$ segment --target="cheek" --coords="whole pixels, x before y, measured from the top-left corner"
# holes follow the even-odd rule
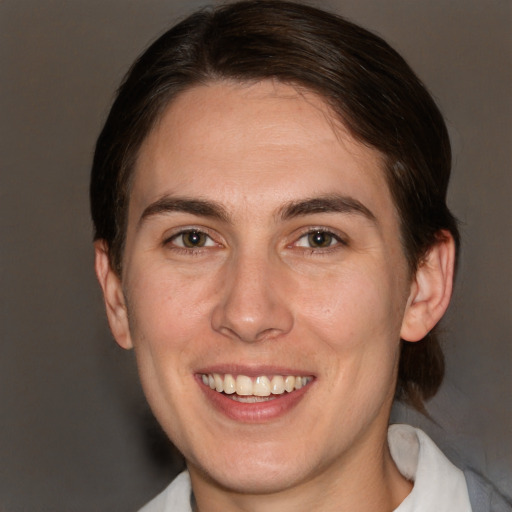
[[[129,309],[131,313],[131,323],[132,329],[138,335],[134,341],[136,345],[139,337],[141,343],[162,344],[185,341],[188,334],[200,328],[204,322],[215,295],[215,278],[205,279],[200,276],[185,276],[167,269],[163,267],[153,269],[145,267],[140,276],[134,275],[127,289]]]
[[[175,431],[176,425],[187,424],[188,420],[183,416],[189,413],[182,408],[181,403],[193,403],[191,380],[194,376],[190,369],[190,363],[207,350],[208,341],[207,332],[209,327],[208,314],[215,286],[208,286],[204,279],[183,278],[176,274],[169,273],[165,267],[151,268],[142,266],[145,270],[139,274],[132,272],[130,282],[127,286],[127,300],[131,334],[134,346],[141,383],[147,399],[160,422],[168,428],[168,435],[179,438],[183,434]]]
[[[190,377],[190,361],[194,360],[207,349],[209,325],[209,312],[215,296],[215,287],[212,280],[196,279],[189,276],[184,278],[178,274],[169,272],[164,268],[146,268],[139,276],[133,272],[131,282],[127,287],[128,309],[131,333],[141,380],[150,404],[162,400],[172,400],[169,394],[171,390],[180,390],[181,394],[186,393]]]
[[[299,298],[301,314],[298,318],[308,335],[316,340],[324,359],[333,362],[328,367],[328,379],[336,383],[334,386],[347,391],[348,395],[354,398],[353,407],[359,407],[363,403],[370,404],[383,393],[392,393],[398,360],[400,332],[404,301],[400,286],[391,278],[387,278],[385,273],[370,272],[368,268],[367,272],[353,272],[347,271],[330,277],[329,286],[317,288],[315,293],[311,295],[312,285],[306,284]]]
[[[403,310],[405,303],[404,294],[401,290],[401,285],[388,274],[367,268],[354,270],[348,269],[331,275],[321,283],[311,283],[307,281],[297,285],[297,307],[298,315],[311,331],[316,331],[332,343],[334,350],[353,349],[376,343],[380,340],[384,342],[392,340],[398,342]]]

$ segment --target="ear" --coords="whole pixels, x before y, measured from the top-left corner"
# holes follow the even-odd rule
[[[119,345],[127,350],[133,347],[130,334],[127,310],[124,296],[120,279],[117,273],[111,268],[108,252],[108,246],[104,240],[99,240],[94,243],[95,253],[95,269],[97,277],[102,289],[105,303],[108,321],[113,335]]]
[[[421,340],[431,331],[440,320],[448,307],[452,293],[455,262],[455,243],[451,234],[444,230],[439,232],[438,241],[430,249],[419,265],[411,285],[411,290],[401,328],[401,338],[412,342]]]

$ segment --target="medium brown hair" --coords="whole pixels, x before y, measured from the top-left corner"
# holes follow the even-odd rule
[[[95,228],[94,238],[106,240],[112,268],[121,274],[131,178],[140,146],[167,105],[181,92],[197,85],[228,79],[242,82],[272,79],[309,90],[321,96],[343,124],[357,140],[380,151],[384,157],[386,179],[400,218],[402,243],[412,274],[430,248],[437,243],[443,231],[451,233],[458,248],[459,238],[456,222],[445,203],[451,165],[450,143],[442,115],[425,87],[398,53],[379,37],[340,17],[303,4],[277,0],[249,0],[203,10],[191,15],[155,41],[138,59],[125,77],[97,142],[92,171],[90,193],[92,215]],[[415,343],[402,342],[397,389],[397,397],[423,410],[423,401],[434,395],[442,382],[444,371],[444,358],[436,336],[432,331],[423,341]]]

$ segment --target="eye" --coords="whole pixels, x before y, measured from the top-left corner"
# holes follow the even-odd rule
[[[183,231],[173,236],[169,241],[173,243],[175,246],[188,249],[200,248],[214,246],[216,245],[209,235],[201,231],[197,230],[186,230],[188,231]]]
[[[343,242],[338,236],[328,231],[318,229],[309,232],[305,234],[299,238],[295,245],[299,247],[314,249],[322,249],[331,247],[339,244]]]

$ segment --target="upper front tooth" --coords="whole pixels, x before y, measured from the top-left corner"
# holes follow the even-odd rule
[[[224,378],[224,384],[223,382],[224,392],[227,394],[231,394],[235,393],[236,389],[236,382],[232,375],[228,374],[226,374]]]
[[[208,375],[208,380],[209,386],[211,389],[215,389],[215,383],[213,375]]]
[[[248,396],[253,394],[253,386],[251,378],[247,376],[238,375],[236,379],[236,394],[243,396]]]
[[[256,396],[269,396],[271,393],[271,384],[269,379],[265,376],[257,377],[252,387],[252,394]]]

